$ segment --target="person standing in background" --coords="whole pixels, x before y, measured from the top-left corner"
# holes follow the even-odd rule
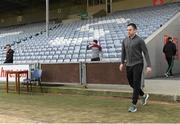
[[[172,37],[168,37],[167,40],[167,41],[163,48],[163,53],[165,54],[166,60],[168,64],[168,66],[167,70],[165,74],[166,77],[173,76],[172,69],[174,65],[174,61],[176,53],[176,46],[174,42],[173,44],[173,40]]]
[[[92,56],[91,61],[100,61],[100,53],[102,50],[102,48],[99,44],[98,46],[98,41],[96,40],[92,40],[94,41],[87,46],[87,50],[90,50],[91,48],[92,52]]]
[[[13,56],[14,52],[11,48],[11,46],[12,45],[8,44],[5,46],[6,52],[6,58],[4,63],[13,63]]]

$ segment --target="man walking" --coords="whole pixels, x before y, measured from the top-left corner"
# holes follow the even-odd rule
[[[141,99],[142,105],[145,105],[149,96],[149,95],[144,93],[141,88],[141,76],[143,71],[143,67],[144,65],[142,53],[144,54],[147,63],[147,67],[146,69],[147,73],[151,73],[151,64],[147,48],[144,41],[136,34],[137,30],[137,26],[133,23],[129,23],[127,27],[128,37],[125,38],[122,43],[122,52],[121,63],[119,67],[120,71],[122,71],[124,66],[126,66],[127,76],[127,77],[129,84],[133,89],[132,103],[128,110],[130,112],[135,112],[137,111],[137,107],[136,106],[139,96],[141,96]],[[125,62],[126,60],[126,64]]]
[[[172,37],[168,37],[167,39],[167,43],[164,45],[163,50],[164,55],[165,53],[166,60],[168,64],[168,68],[165,74],[166,77],[173,76],[172,70],[174,63],[174,61],[176,53],[176,46],[174,42],[173,44],[173,40]]]

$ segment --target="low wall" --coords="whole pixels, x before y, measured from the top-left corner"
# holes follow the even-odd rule
[[[117,62],[111,63],[102,63],[98,62],[98,63],[67,63],[61,64],[63,63],[57,64],[42,64],[41,67],[43,71],[42,76],[42,82],[55,83],[78,83],[99,84],[128,84],[128,82],[126,78],[126,72],[125,70],[122,72],[119,71],[119,64],[121,64]]]
[[[121,63],[87,63],[86,66],[86,77],[87,75],[86,79],[87,83],[98,84],[98,83],[103,84],[127,84],[126,74],[125,70],[122,72],[119,71],[119,64]]]
[[[80,79],[79,72],[80,74],[79,65],[78,63],[76,64],[42,64],[41,67],[42,71],[43,69],[42,74],[42,81],[45,82],[53,82],[51,83],[55,82],[70,83],[79,83],[80,81]]]

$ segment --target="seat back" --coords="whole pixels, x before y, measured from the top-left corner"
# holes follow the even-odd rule
[[[31,79],[32,78],[34,80],[40,80],[42,75],[42,70],[40,69],[35,69],[32,73]]]

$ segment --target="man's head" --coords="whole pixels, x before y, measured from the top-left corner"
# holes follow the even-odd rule
[[[6,51],[10,51],[8,50],[11,49],[11,45],[9,44],[8,43],[5,47]]]
[[[167,40],[169,42],[173,42],[173,41],[172,37],[168,37]]]
[[[99,42],[97,40],[93,40],[93,44],[97,44]]]
[[[131,37],[135,35],[137,31],[137,26],[133,23],[131,23],[127,25],[127,28],[128,36]]]

